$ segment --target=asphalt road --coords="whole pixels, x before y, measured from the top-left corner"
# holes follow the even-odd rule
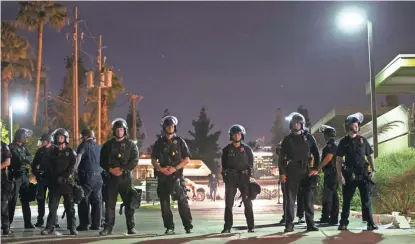
[[[41,236],[39,232],[43,229],[38,228],[34,230],[24,230],[21,209],[16,210],[16,216],[12,226],[15,235],[1,238],[3,243],[55,243],[64,244],[87,243],[130,243],[174,243],[283,243],[362,243],[415,243],[415,232],[410,230],[382,229],[374,232],[362,231],[365,227],[365,223],[356,218],[351,218],[349,227],[350,231],[344,232],[337,231],[337,226],[320,226],[320,232],[305,232],[305,224],[297,225],[295,232],[288,234],[283,233],[284,227],[277,224],[282,217],[281,205],[277,205],[274,201],[265,200],[263,201],[256,201],[254,206],[256,229],[256,233],[247,233],[245,220],[242,208],[234,207],[234,228],[231,234],[219,234],[223,227],[223,201],[214,202],[192,203],[193,222],[195,227],[193,234],[185,234],[177,210],[173,210],[176,227],[176,235],[170,236],[164,236],[164,230],[160,210],[154,209],[140,209],[136,211],[135,218],[138,235],[126,235],[125,216],[117,215],[113,235],[106,237],[100,237],[97,231],[80,232],[79,236],[68,236],[68,230],[66,230],[66,219],[60,219],[61,229],[58,230],[60,234],[56,236]],[[36,221],[37,209],[32,207],[33,223]],[[320,218],[321,213],[316,211],[315,216],[316,221]],[[59,207],[59,215],[62,215],[63,208]]]

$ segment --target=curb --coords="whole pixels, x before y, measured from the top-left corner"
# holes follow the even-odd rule
[[[409,223],[411,219],[410,217],[405,217],[398,214],[400,213],[395,212],[392,214],[373,214],[373,219],[375,223],[375,224],[379,224],[384,223],[382,224],[389,223],[393,223],[394,228],[405,229],[411,229]],[[354,211],[350,210],[350,216],[356,217],[362,219],[362,212]],[[322,206],[318,205],[314,205],[314,209],[317,210],[322,210]]]

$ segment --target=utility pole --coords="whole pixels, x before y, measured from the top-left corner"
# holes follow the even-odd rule
[[[98,58],[97,56],[98,72],[98,92],[97,111],[97,118],[98,134],[97,141],[100,146],[101,143],[101,106],[102,102],[101,93],[102,81],[101,81],[102,61],[102,35],[99,35]]]
[[[140,101],[143,97],[143,96],[132,94],[128,95],[130,96],[132,117],[132,137],[133,141],[137,142],[137,131],[136,114],[136,109],[135,104],[136,106],[136,101]]]
[[[74,53],[72,63],[73,61],[73,75],[72,79],[73,85],[73,98],[72,100],[74,120],[73,123],[73,144],[74,150],[77,146],[77,145],[79,138],[79,132],[78,134],[79,126],[79,121],[78,117],[79,113],[78,84],[78,7],[75,7],[74,12],[74,32],[73,36],[74,42]]]

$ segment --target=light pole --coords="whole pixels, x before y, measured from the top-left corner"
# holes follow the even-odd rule
[[[378,155],[378,145],[377,120],[376,99],[376,95],[375,76],[374,71],[373,48],[373,33],[372,22],[365,16],[364,12],[358,9],[347,9],[340,13],[338,20],[339,22],[339,26],[342,30],[346,30],[348,31],[352,30],[356,30],[360,27],[364,26],[365,21],[366,23],[368,39],[368,58],[369,64],[370,86],[371,104],[372,126],[372,133],[374,152],[375,157],[379,156]]]
[[[13,139],[13,124],[12,126],[13,120],[13,113],[14,111],[21,112],[25,113],[27,110],[28,102],[26,98],[18,97],[14,97],[9,107],[9,115],[10,139],[10,143],[12,143]]]

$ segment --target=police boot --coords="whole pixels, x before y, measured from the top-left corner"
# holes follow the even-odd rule
[[[255,232],[254,228],[249,228],[248,231],[248,233],[254,233]]]
[[[174,229],[166,229],[165,234],[166,235],[171,235],[175,234],[175,233]]]
[[[87,231],[88,230],[88,226],[84,225],[80,225],[75,229],[78,231]]]
[[[369,225],[368,223],[367,228],[367,230],[370,231],[377,230],[378,228],[378,226],[374,224]]]
[[[227,233],[231,233],[231,230],[228,228],[224,228],[221,233],[224,233],[222,234]]]
[[[55,230],[50,228],[45,228],[42,232],[41,230],[41,235],[50,235],[55,234]]]
[[[193,228],[186,228],[185,231],[188,235],[189,234],[193,232]]]
[[[110,227],[104,227],[104,228],[100,233],[99,231],[99,235],[104,236],[111,235],[112,233],[112,228]]]
[[[348,220],[340,220],[340,226],[339,224],[338,230],[347,230],[347,226],[349,222]]]
[[[292,223],[291,225],[287,225],[284,230],[285,233],[289,232],[293,232],[294,230],[294,226]]]
[[[303,217],[299,217],[298,220],[298,224],[301,224],[306,222],[301,218]]]
[[[35,223],[35,227],[43,227],[44,222],[39,220]]]
[[[24,226],[25,229],[33,229],[36,227],[31,223],[25,223]]]
[[[2,234],[5,235],[10,235],[14,233],[12,232],[14,231],[10,230],[10,228],[4,228]]]
[[[70,229],[70,235],[78,235],[78,231],[74,228],[72,229]]]
[[[307,231],[318,231],[319,230],[316,226],[312,225],[311,226],[307,226]]]
[[[138,233],[135,228],[131,228],[130,230],[129,228],[127,233],[132,235],[137,234],[138,234]]]

